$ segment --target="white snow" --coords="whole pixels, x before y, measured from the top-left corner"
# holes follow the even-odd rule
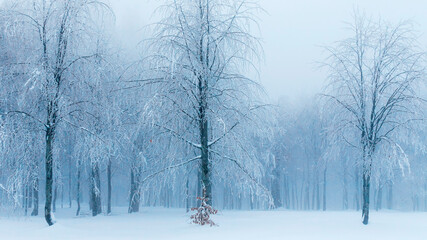
[[[272,240],[276,239],[295,240],[353,240],[379,240],[383,239],[392,240],[427,240],[427,213],[397,212],[393,211],[371,212],[371,223],[367,227],[361,224],[359,212],[308,212],[286,211],[223,211],[212,218],[220,227],[202,227],[189,223],[189,214],[185,214],[183,209],[144,208],[141,213],[129,215],[125,213],[126,209],[116,209],[117,213],[110,216],[99,216],[94,218],[89,215],[78,217],[73,216],[75,210],[59,209],[56,217],[58,222],[53,227],[47,227],[42,217],[11,218],[5,217],[0,217],[0,240],[19,239],[31,240],[38,239],[48,240],[50,239],[61,240],[76,239],[80,240],[137,239],[155,240],[159,239],[172,240],[211,240],[225,240],[229,239],[238,240]]]

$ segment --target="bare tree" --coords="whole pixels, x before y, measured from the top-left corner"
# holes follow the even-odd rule
[[[347,139],[349,143],[359,149],[361,159],[363,188],[362,192],[363,204],[362,208],[363,224],[368,224],[369,214],[370,190],[372,170],[375,161],[384,156],[376,155],[379,146],[399,146],[393,133],[403,126],[408,127],[411,122],[417,119],[419,109],[415,89],[424,72],[421,66],[424,54],[419,51],[416,39],[410,24],[402,23],[395,25],[382,21],[374,21],[356,13],[354,23],[350,26],[353,36],[337,43],[335,47],[327,49],[330,55],[326,63],[330,70],[327,99],[338,107],[339,129],[349,132],[355,132],[360,137],[355,143]]]
[[[245,169],[257,165],[243,138],[238,137],[247,122],[253,120],[254,113],[261,108],[256,96],[258,85],[243,72],[254,70],[253,60],[258,58],[260,51],[260,44],[257,38],[253,36],[251,26],[256,25],[256,19],[255,14],[260,8],[251,1],[241,0],[237,1],[223,0],[193,0],[189,1],[177,0],[160,8],[165,14],[165,18],[156,25],[156,33],[151,45],[154,54],[144,61],[151,63],[150,70],[138,84],[158,84],[158,90],[154,97],[155,108],[162,104],[164,110],[155,117],[154,125],[170,134],[176,139],[192,147],[199,154],[200,162],[199,168],[202,188],[206,189],[208,204],[212,203],[212,192],[213,168],[224,161],[237,168],[245,174],[249,174],[251,180],[258,182],[254,176],[252,170]],[[254,160],[253,165],[249,163],[250,159]],[[247,165],[241,161],[246,158]],[[224,168],[218,172],[222,172],[229,168]],[[239,148],[242,155],[238,156]]]
[[[87,20],[91,13],[92,6],[103,5],[97,1],[77,0],[61,0],[57,1],[43,0],[36,0],[29,2],[24,2],[12,6],[8,12],[11,17],[11,22],[24,22],[23,31],[29,31],[28,36],[33,36],[34,52],[27,64],[31,64],[33,71],[28,83],[29,92],[33,91],[34,86],[41,89],[40,94],[40,107],[45,110],[35,114],[30,112],[20,111],[25,116],[30,118],[41,125],[45,133],[45,148],[46,192],[45,217],[48,224],[53,226],[52,213],[52,205],[54,173],[53,168],[54,141],[59,124],[69,115],[78,104],[70,104],[65,96],[70,89],[71,76],[68,71],[76,63],[82,60],[92,58],[92,54],[81,54],[80,50],[79,41],[85,40],[89,29]],[[18,111],[10,111],[10,114]]]

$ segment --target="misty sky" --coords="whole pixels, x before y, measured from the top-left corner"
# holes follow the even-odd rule
[[[264,61],[260,64],[261,80],[272,100],[283,97],[293,100],[298,100],[312,96],[321,90],[325,76],[316,62],[322,61],[325,56],[321,46],[330,45],[335,41],[345,38],[349,33],[345,28],[345,22],[351,21],[351,16],[353,9],[357,8],[375,17],[380,16],[384,19],[396,22],[400,20],[411,20],[416,24],[415,28],[421,35],[420,41],[423,47],[427,45],[427,38],[424,34],[427,30],[427,1],[422,0],[313,0],[259,0],[260,5],[268,12],[260,16],[262,21],[260,23],[265,54]],[[132,47],[147,36],[141,29],[146,25],[154,22],[153,12],[163,0],[107,0],[116,12],[117,26],[121,40],[127,42],[125,46]]]
[[[380,16],[384,19],[396,22],[409,19],[416,23],[416,30],[423,35],[420,39],[423,46],[427,46],[427,41],[424,33],[427,29],[427,1],[423,0],[329,0],[260,0],[259,2],[267,13],[261,16],[262,22],[260,23],[262,35],[265,57],[261,65],[261,81],[273,100],[283,97],[293,100],[309,97],[321,90],[325,75],[316,62],[322,61],[325,56],[321,46],[330,45],[335,41],[345,38],[349,33],[345,28],[345,22],[351,21],[351,16],[353,9],[357,8],[375,17]],[[133,37],[144,34],[140,31],[134,35],[143,26],[154,21],[151,13],[161,1],[151,0],[110,0],[116,14],[118,28],[123,29],[124,36]]]

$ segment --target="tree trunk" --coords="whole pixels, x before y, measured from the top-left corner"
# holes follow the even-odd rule
[[[212,206],[212,194],[211,183],[210,174],[211,176],[210,170],[211,166],[210,165],[209,159],[208,138],[208,124],[207,119],[204,118],[206,117],[202,117],[200,124],[201,149],[201,164],[202,182],[202,186],[205,191],[205,196],[207,199],[206,203]],[[204,111],[203,109],[203,113],[204,115]]]
[[[96,216],[101,213],[102,213],[101,202],[101,195],[100,176],[99,163],[97,162],[92,162],[91,171],[91,198],[92,212],[92,216]]]
[[[27,216],[28,210],[29,191],[27,190],[29,189],[28,185],[25,185],[24,188],[24,199],[23,197],[24,202],[24,206],[25,216]]]
[[[32,184],[33,186],[32,182],[29,186],[28,184],[28,192],[29,190],[28,197],[28,208],[32,208],[33,200],[33,196],[32,198],[33,193],[33,189]]]
[[[80,211],[81,207],[80,205],[81,197],[80,185],[81,173],[81,162],[82,161],[78,160],[77,167],[77,178],[76,195],[77,207],[76,216],[79,216]]]
[[[54,129],[51,125],[50,121],[48,121],[46,132],[46,157],[45,161],[46,181],[46,186],[45,195],[46,193],[45,202],[45,219],[49,226],[53,226],[52,211],[52,198],[53,176],[53,157],[52,153],[54,133]]]
[[[189,173],[187,172],[186,184],[185,191],[185,196],[186,212],[188,213],[190,209],[189,204]]]
[[[139,184],[140,178],[139,180],[140,176],[139,169],[136,167],[132,167],[131,172],[131,186],[130,193],[129,206],[128,213],[132,213],[139,212],[140,198]]]
[[[54,191],[53,195],[53,199],[52,208],[53,206],[52,212],[54,212],[55,214],[56,210],[56,204],[57,196],[57,192],[58,186],[57,188],[57,183],[55,183]]]
[[[363,197],[363,206],[362,210],[363,224],[367,226],[369,219],[369,213],[370,193],[370,182],[371,172],[370,168],[371,164],[371,159],[369,156],[367,160],[366,158],[364,162],[363,177],[363,193],[362,191]]]
[[[110,214],[111,212],[111,206],[112,182],[112,163],[111,159],[109,159],[107,169],[107,176],[108,186],[107,207],[107,214]]]
[[[71,157],[69,157],[69,169],[67,170],[69,170],[68,174],[69,172],[68,181],[68,190],[69,204],[69,208],[73,207],[72,206],[72,172]]]
[[[33,210],[31,214],[31,216],[38,216],[39,202],[39,181],[38,177],[36,177],[32,186],[33,188],[33,199],[34,197],[33,206]]]

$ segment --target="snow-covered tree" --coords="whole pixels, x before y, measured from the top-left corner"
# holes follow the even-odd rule
[[[358,136],[357,140],[351,142],[352,146],[357,146],[360,151],[360,158],[362,169],[363,193],[363,223],[368,225],[371,181],[372,172],[376,170],[378,158],[383,159],[378,150],[386,145],[394,148],[399,147],[394,134],[402,126],[408,127],[411,122],[418,120],[419,109],[416,93],[416,88],[424,73],[422,63],[423,55],[419,48],[410,24],[404,23],[394,25],[380,20],[375,21],[357,13],[354,22],[350,27],[353,36],[339,42],[333,47],[326,49],[331,53],[325,65],[330,69],[328,92],[324,95],[331,101],[327,103],[339,106],[337,115],[341,117],[338,121],[339,128],[347,133],[355,131]],[[386,162],[381,167],[388,167]]]

